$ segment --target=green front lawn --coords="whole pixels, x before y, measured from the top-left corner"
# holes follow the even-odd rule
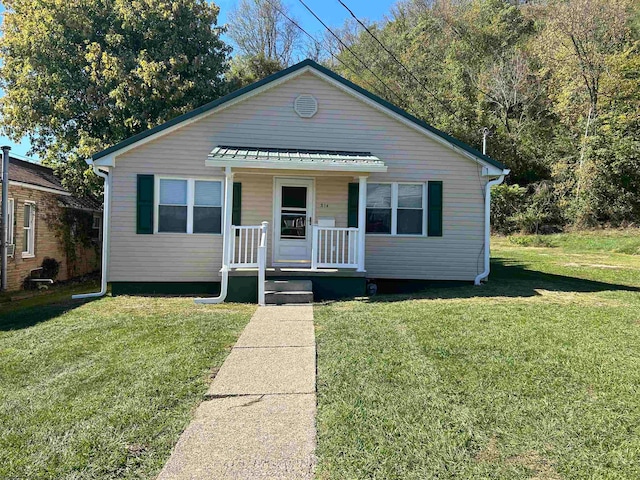
[[[640,255],[629,255],[640,243],[637,235],[591,233],[583,238],[578,235],[551,236],[551,248],[530,248],[504,238],[494,240],[493,269],[489,284],[479,287],[434,288],[411,296],[378,296],[370,301],[335,302],[315,309],[318,350],[318,478],[425,479],[429,478],[526,479],[640,478]]]
[[[221,364],[256,307],[230,304],[211,306],[196,305],[188,298],[107,297],[100,300],[33,306],[33,298],[8,311],[0,309],[0,479],[42,479],[153,478],[160,470],[197,404],[202,400],[211,376]]]

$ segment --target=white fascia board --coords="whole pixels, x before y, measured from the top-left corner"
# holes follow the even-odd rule
[[[319,71],[314,69],[310,69],[311,73],[324,80],[348,94],[355,97],[363,102],[393,118],[407,126],[427,136],[433,140],[482,165],[494,169],[501,172],[501,170],[479,158],[466,150],[462,149],[436,134],[405,118],[390,110],[379,103],[372,100],[349,87],[339,82]]]
[[[302,74],[308,71],[314,70],[308,66],[303,68],[248,92],[244,94],[196,116],[185,120],[177,124],[159,131],[156,133],[111,153],[108,155],[92,162],[99,167],[105,166],[116,167],[116,157],[123,154],[128,151],[150,142],[200,120],[223,110],[252,97],[262,93]]]
[[[485,177],[494,177],[503,175],[507,175],[511,172],[510,171],[509,169],[501,169],[494,166],[487,166],[489,165],[482,167],[482,171],[481,175]]]
[[[18,187],[41,191],[51,193],[57,194],[58,195],[71,196],[71,193],[51,188],[40,186],[22,182],[10,180],[9,185],[17,186]]]
[[[291,170],[326,171],[358,172],[377,173],[385,173],[389,168],[385,165],[373,165],[355,164],[351,165],[345,164],[325,164],[319,163],[286,161],[280,162],[271,160],[269,161],[257,161],[242,159],[216,160],[209,159],[205,161],[205,165],[211,167],[222,167],[268,169]]]

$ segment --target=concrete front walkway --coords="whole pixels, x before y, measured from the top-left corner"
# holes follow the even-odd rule
[[[312,479],[314,466],[316,393],[315,376],[315,343],[312,305],[307,305],[259,307],[216,376],[207,394],[207,398],[196,410],[195,417],[180,438],[169,460],[159,475],[158,480],[179,479]]]

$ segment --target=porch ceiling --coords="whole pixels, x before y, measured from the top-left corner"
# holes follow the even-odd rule
[[[327,171],[364,172],[387,172],[387,167],[384,162],[369,152],[336,151],[324,150],[263,148],[228,146],[217,146],[212,151],[205,162],[207,166],[274,169],[312,170]]]

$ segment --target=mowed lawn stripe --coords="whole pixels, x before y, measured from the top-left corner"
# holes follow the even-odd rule
[[[223,362],[254,310],[250,305],[197,306],[188,298],[107,297],[87,303],[69,302],[65,304],[14,310],[0,316],[0,399],[0,478],[153,478],[165,462],[180,433],[188,423],[193,409],[203,398],[213,371]]]
[[[624,276],[609,268],[590,267],[593,245],[585,256],[559,248],[524,248],[503,240],[496,242],[494,274],[489,285],[429,289],[413,295],[379,296],[368,302],[338,302],[316,308],[318,352],[318,434],[319,478],[504,478],[640,478],[640,269],[639,256],[624,255]],[[605,263],[616,265],[620,254],[603,252]]]

